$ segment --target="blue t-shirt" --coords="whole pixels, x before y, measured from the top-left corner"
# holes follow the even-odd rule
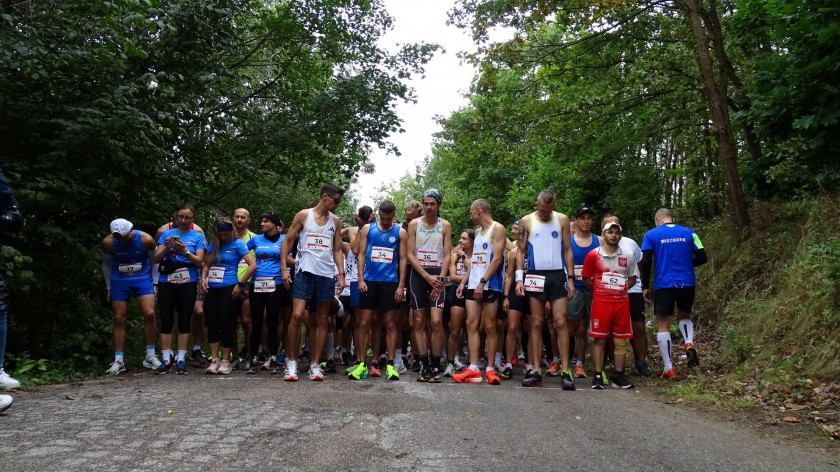
[[[679,225],[670,223],[661,225],[647,232],[644,236],[642,244],[642,251],[652,250],[654,257],[654,289],[677,288],[695,285],[695,275],[693,263],[693,252],[704,248],[701,241],[692,229]]]
[[[393,225],[388,231],[382,232],[376,223],[370,223],[367,238],[366,258],[364,272],[364,280],[378,282],[399,282],[399,267],[400,225]]]
[[[187,257],[176,252],[173,247],[169,252],[166,257],[177,262],[185,263],[189,264],[185,271],[178,270],[176,274],[161,274],[159,280],[162,283],[170,282],[175,283],[191,283],[199,281],[199,268],[194,265]],[[175,228],[164,231],[161,235],[158,241],[158,245],[166,245],[166,240],[171,236],[175,235],[180,236],[181,241],[185,246],[189,253],[196,254],[198,250],[206,250],[206,242],[204,236],[197,231],[191,230],[186,233],[181,233],[178,228]]]
[[[592,241],[590,245],[585,247],[582,247],[577,244],[573,234],[571,238],[571,246],[573,250],[574,259],[575,291],[590,291],[584,285],[582,281],[582,270],[586,256],[591,250],[599,247],[600,243],[597,235],[592,234],[591,237]]]
[[[142,240],[142,235],[140,231],[134,231],[134,237],[130,243],[124,244],[119,238],[113,237],[112,254],[112,273],[111,280],[127,280],[150,279],[149,261],[149,253],[147,249],[143,247]]]
[[[254,277],[274,277],[277,284],[282,283],[281,274],[281,253],[282,243],[286,235],[280,235],[276,242],[272,242],[263,235],[257,235],[250,239],[247,244],[247,248],[255,252],[256,265],[257,267]]]
[[[215,288],[227,287],[238,283],[238,265],[240,260],[248,253],[248,249],[243,241],[239,239],[235,239],[221,244],[221,248],[218,258],[214,257],[208,270],[208,287]],[[207,249],[208,253],[212,253],[215,245],[211,242]]]

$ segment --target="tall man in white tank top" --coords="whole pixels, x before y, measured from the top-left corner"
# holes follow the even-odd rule
[[[339,218],[331,212],[340,204],[344,191],[338,186],[329,182],[322,187],[319,201],[313,208],[301,210],[295,216],[282,243],[281,270],[283,283],[286,288],[292,287],[292,315],[286,338],[287,362],[284,381],[297,381],[297,362],[300,344],[300,325],[308,301],[313,300],[316,304],[313,342],[309,372],[310,380],[317,381],[323,380],[320,364],[329,328],[329,308],[336,292],[344,288],[344,258],[340,233],[341,225]],[[286,266],[293,244],[297,244],[298,258],[293,286]],[[338,281],[336,285],[335,276],[337,267],[342,269],[338,271]]]
[[[444,281],[447,277],[451,248],[451,224],[438,216],[443,195],[438,189],[429,189],[424,194],[422,201],[424,212],[423,216],[410,222],[408,228],[408,260],[413,270],[410,277],[410,288],[409,293],[413,319],[413,330],[421,365],[421,370],[418,380],[437,384],[441,381],[440,362],[444,342],[443,319],[444,297]],[[427,339],[426,324],[428,318],[431,325],[431,340]],[[431,343],[431,358],[427,355]]]
[[[574,297],[574,257],[570,239],[570,219],[564,214],[555,212],[555,194],[549,190],[543,190],[538,196],[535,212],[520,219],[519,251],[515,276],[517,296],[528,295],[531,312],[528,360],[523,386],[542,386],[542,376],[539,371],[544,307],[549,302],[556,333],[556,340],[562,363],[561,385],[564,390],[576,390],[569,369],[569,340],[566,321],[567,299]],[[565,268],[569,268],[568,279]]]

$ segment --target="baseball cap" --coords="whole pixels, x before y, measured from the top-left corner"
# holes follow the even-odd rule
[[[620,233],[621,231],[622,233],[622,229],[620,225],[616,222],[609,222],[604,225],[604,226],[602,230],[602,233],[612,227],[617,227]]]
[[[575,214],[575,218],[579,217],[585,213],[589,213],[589,214],[594,216],[594,212],[590,208],[585,205],[581,205],[576,211]]]
[[[129,221],[125,219],[120,218],[113,220],[110,224],[110,229],[112,234],[118,234],[123,237],[127,236],[133,227],[133,224]]]

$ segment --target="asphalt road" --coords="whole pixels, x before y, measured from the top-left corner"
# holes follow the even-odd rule
[[[99,381],[42,387],[16,393],[13,407],[0,416],[0,471],[104,470],[384,470],[540,470],[701,471],[718,470],[781,471],[836,470],[837,458],[778,439],[769,439],[708,414],[669,404],[643,387],[627,391],[617,389],[591,390],[589,379],[578,380],[578,391],[562,392],[556,379],[548,379],[544,388],[530,389],[519,387],[520,376],[497,387],[483,384],[458,385],[447,379],[441,384],[417,383],[415,373],[404,374],[402,380],[393,383],[381,378],[352,383],[340,374],[330,374],[324,382],[283,382],[281,376],[266,374],[246,376],[241,370],[230,376],[204,376],[194,367],[187,376],[155,376],[145,371]]]

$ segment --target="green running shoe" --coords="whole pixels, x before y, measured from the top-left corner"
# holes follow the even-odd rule
[[[368,378],[368,370],[364,362],[360,362],[354,366],[354,369],[348,374],[348,378],[352,380],[359,380]]]
[[[399,374],[392,364],[388,364],[386,368],[386,378],[389,380],[399,380]]]

